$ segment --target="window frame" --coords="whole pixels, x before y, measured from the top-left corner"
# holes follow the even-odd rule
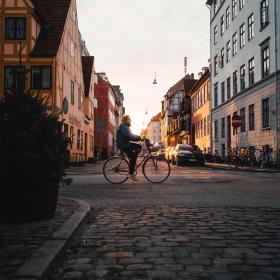
[[[240,109],[241,125],[240,128],[240,132],[246,132],[246,108],[245,107],[243,108]]]
[[[262,108],[262,128],[265,129],[271,128],[270,127],[270,98],[268,97],[263,99],[262,100],[262,104],[261,102]],[[266,108],[264,108],[264,105],[266,105]]]
[[[255,130],[255,108],[254,104],[250,104],[252,105],[249,105],[249,110],[248,108],[249,112],[249,131],[251,131]]]
[[[232,56],[235,57],[233,56],[237,55],[237,40],[238,42],[237,36],[237,32],[235,32],[232,37]]]
[[[260,29],[263,30],[268,24],[269,26],[269,4],[268,0],[262,0],[260,3]],[[264,12],[265,10],[265,15],[266,21],[263,21],[264,17]]]
[[[240,68],[240,91],[241,91],[245,90],[246,86],[246,68],[244,63]]]
[[[52,66],[50,65],[32,65],[31,68],[31,87],[32,89],[41,90],[48,90],[52,89]],[[45,69],[49,69],[49,73],[50,77],[49,82],[49,87],[43,87],[43,82],[42,84],[43,79],[42,70]],[[40,70],[40,86],[34,86],[33,79],[33,71],[36,67],[37,68]]]
[[[27,26],[27,21],[26,17],[5,17],[5,40],[22,40],[22,41],[26,40]],[[18,37],[18,28],[17,23],[19,20],[23,20],[24,22],[24,37]],[[13,20],[14,30],[14,35],[13,37],[9,37],[8,34],[7,29],[8,31],[8,22],[9,20]]]
[[[245,28],[245,23],[243,23],[239,28],[239,37],[240,41],[239,44],[241,50],[245,45],[246,43]]]
[[[13,78],[12,76],[13,82],[11,83],[15,84],[15,87],[16,89],[21,88],[19,87],[22,86],[17,84],[21,81],[18,82],[16,77],[17,73],[15,73],[19,70],[19,75],[21,71],[25,74],[26,72],[26,68],[23,64],[21,67],[22,68],[21,70],[19,65],[4,65],[4,89],[7,90],[11,89],[14,87],[12,86],[7,86],[7,70],[8,68],[12,69],[13,73]],[[25,76],[24,74],[22,81],[23,81],[22,88],[24,89],[26,84],[25,80]],[[17,68],[18,70],[16,70]]]
[[[248,24],[248,41],[252,40],[253,39],[255,35],[254,28],[254,14],[252,13],[248,18],[247,20]]]
[[[255,62],[254,57],[252,58],[248,61],[248,66],[249,82],[249,86],[252,86],[255,82]]]

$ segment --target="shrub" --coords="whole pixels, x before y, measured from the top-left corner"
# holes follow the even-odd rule
[[[68,144],[68,139],[64,137],[62,133],[63,121],[59,120],[59,115],[50,114],[44,99],[30,91],[26,92],[19,90],[12,90],[11,92],[7,92],[0,101],[0,172],[1,188],[6,186],[15,187],[39,187],[41,183],[50,182],[59,182],[65,174],[65,168],[68,152],[67,148]]]

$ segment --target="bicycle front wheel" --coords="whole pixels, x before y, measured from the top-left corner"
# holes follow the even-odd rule
[[[120,184],[124,182],[128,179],[129,169],[129,164],[127,160],[122,157],[111,157],[104,163],[103,168],[103,174],[107,181],[114,184]]]
[[[168,161],[166,159],[158,158],[151,157],[144,162],[142,171],[145,177],[149,182],[154,183],[161,183],[168,179],[168,178],[170,174],[170,165]]]

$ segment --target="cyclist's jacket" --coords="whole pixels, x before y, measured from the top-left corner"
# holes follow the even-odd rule
[[[141,139],[141,137],[132,133],[129,127],[125,124],[121,124],[117,130],[116,137],[117,145],[118,149],[122,150],[123,151],[130,148],[130,141],[140,141]]]

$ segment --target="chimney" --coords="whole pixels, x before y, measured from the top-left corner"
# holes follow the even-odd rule
[[[191,73],[191,79],[194,79],[194,73]]]

